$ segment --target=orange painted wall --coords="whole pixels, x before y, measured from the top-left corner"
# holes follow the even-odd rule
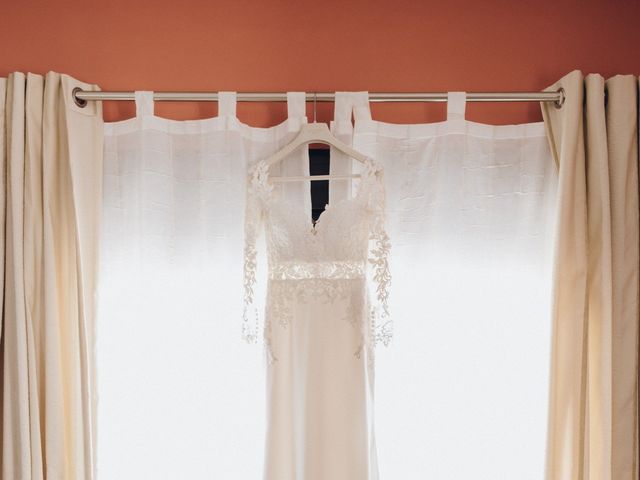
[[[640,1],[632,0],[529,1],[525,0],[456,0],[426,1],[412,0],[298,1],[270,0],[102,0],[0,0],[0,76],[16,71],[43,73],[52,70],[67,73],[83,81],[99,84],[103,90],[149,90],[324,91],[347,90],[391,91],[447,91],[541,90],[574,68],[609,76],[616,73],[640,73]],[[469,119],[490,123],[512,123],[540,120],[538,104],[513,104],[473,104],[468,107]],[[443,104],[387,105],[373,105],[373,118],[393,122],[430,122],[444,119]],[[237,113],[242,121],[257,126],[270,126],[284,119],[286,110],[283,104],[241,104]],[[214,103],[159,103],[156,114],[177,119],[213,117],[217,111]],[[112,121],[134,116],[132,102],[104,102],[104,120]],[[319,120],[329,120],[332,115],[332,104],[319,107]]]

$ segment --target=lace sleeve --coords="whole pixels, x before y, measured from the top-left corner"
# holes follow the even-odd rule
[[[257,240],[262,226],[264,203],[268,195],[270,187],[266,180],[267,166],[260,162],[251,169],[248,175],[244,225],[244,266],[243,273],[244,295],[242,321],[242,338],[249,343],[257,343],[259,331],[259,315],[255,297],[257,280]]]
[[[371,266],[369,276],[370,282],[375,290],[375,296],[370,301],[370,309],[369,316],[371,324],[373,346],[381,344],[387,347],[393,336],[393,324],[389,312],[388,302],[391,277],[389,266],[390,242],[385,227],[385,196],[383,174],[382,168],[374,168],[370,179],[369,198],[369,207],[372,213],[372,219],[370,231],[370,241],[368,262]]]

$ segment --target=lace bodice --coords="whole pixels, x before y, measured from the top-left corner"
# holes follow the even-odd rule
[[[254,304],[254,288],[256,281],[256,238],[264,226],[268,266],[268,279],[271,290],[266,312],[277,318],[280,325],[286,326],[291,313],[285,308],[286,297],[306,295],[326,296],[328,301],[343,295],[353,282],[360,280],[373,285],[374,297],[366,305],[369,311],[363,316],[369,319],[369,328],[363,328],[365,342],[370,345],[378,343],[388,344],[392,335],[388,306],[388,292],[390,281],[388,258],[390,246],[384,227],[384,189],[382,168],[370,158],[365,165],[355,196],[327,206],[314,225],[304,209],[280,196],[269,179],[269,167],[265,161],[258,162],[251,170],[248,178],[245,223],[245,243],[243,337],[253,343],[258,337],[260,316]],[[268,347],[270,322],[265,320],[265,340]]]

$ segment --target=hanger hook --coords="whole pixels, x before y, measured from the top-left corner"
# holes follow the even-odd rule
[[[314,92],[313,112],[313,123],[316,123],[317,103],[317,92]]]

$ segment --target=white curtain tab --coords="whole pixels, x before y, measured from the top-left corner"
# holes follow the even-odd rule
[[[150,91],[137,91],[133,93],[135,97],[136,115],[137,117],[141,117],[149,115],[152,116],[154,115],[154,97],[153,99],[154,92]]]
[[[466,98],[466,92],[448,92],[447,97],[448,97],[447,104],[447,121],[460,120],[465,120]]]
[[[218,92],[218,115],[227,117],[228,116],[232,117],[236,117],[237,103],[237,96],[236,92]]]
[[[363,91],[359,92],[335,92],[334,118],[330,125],[330,129],[335,136],[348,145],[352,145],[353,137],[353,119],[364,121],[371,119],[368,92]],[[360,166],[354,161],[332,147],[330,153],[330,175],[347,175],[360,172]],[[347,180],[329,180],[329,199],[331,204],[353,196],[358,182]]]

